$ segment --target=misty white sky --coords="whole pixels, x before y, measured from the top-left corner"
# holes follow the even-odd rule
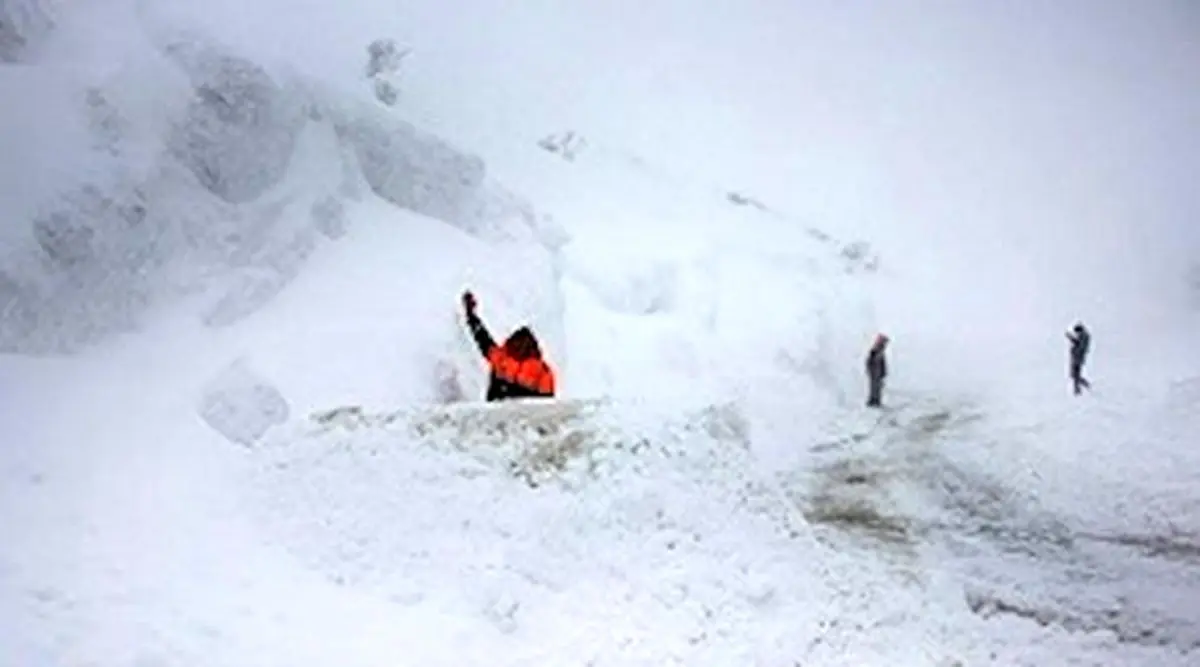
[[[1155,328],[1180,309],[1184,260],[1200,257],[1200,194],[1194,186],[1200,163],[1200,6],[1190,2],[1065,1],[1052,3],[729,0],[455,1],[401,0],[391,3],[281,3],[278,13],[249,8],[239,0],[214,0],[190,11],[261,55],[334,78],[359,76],[365,41],[381,35],[396,36],[415,47],[406,69],[406,111],[445,128],[472,128],[471,147],[487,152],[487,136],[540,135],[568,127],[724,187],[744,189],[823,227],[872,239],[887,253],[910,256],[929,292],[928,309],[951,319],[1021,321],[1035,328],[1064,325],[1078,316],[1108,327]]]

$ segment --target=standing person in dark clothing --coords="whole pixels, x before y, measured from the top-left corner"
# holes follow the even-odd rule
[[[521,327],[514,331],[501,346],[496,343],[476,313],[476,299],[470,291],[464,293],[462,298],[468,325],[474,339],[490,368],[490,374],[486,400],[491,401],[533,397],[553,397],[555,393],[555,374],[543,358],[537,339],[528,327]]]
[[[1090,334],[1082,323],[1076,323],[1072,331],[1065,333],[1070,345],[1070,351],[1069,376],[1072,381],[1074,394],[1079,395],[1084,387],[1090,391],[1091,385],[1082,375],[1082,371],[1090,346]]]
[[[881,407],[881,396],[885,379],[887,375],[887,367],[885,351],[890,339],[882,333],[877,335],[873,344],[867,356],[865,366],[869,384],[869,393],[866,405],[870,407]]]

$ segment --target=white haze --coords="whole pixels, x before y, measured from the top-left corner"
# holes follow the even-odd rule
[[[414,47],[406,93],[426,121],[480,133],[535,136],[557,126],[626,145],[707,181],[742,187],[777,207],[866,236],[885,250],[911,256],[928,271],[922,313],[938,330],[958,326],[964,335],[1037,336],[1080,318],[1135,339],[1180,324],[1184,268],[1197,256],[1200,197],[1192,182],[1200,162],[1200,44],[1200,11],[1187,2],[1061,2],[1039,7],[975,3],[741,2],[495,2],[468,0],[449,10],[435,3],[403,2],[355,7],[305,3],[264,11],[236,2],[205,3],[200,11],[221,32],[242,38],[245,47],[308,71],[343,77],[360,67],[361,43],[375,34],[395,35]],[[913,327],[895,315],[891,327]]]

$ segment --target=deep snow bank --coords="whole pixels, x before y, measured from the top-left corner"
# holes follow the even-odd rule
[[[14,161],[28,159],[42,174],[59,174],[36,183],[21,174],[6,182],[6,250],[0,258],[0,296],[6,316],[0,326],[0,349],[23,353],[69,352],[146,324],[151,313],[182,299],[208,327],[227,328],[272,304],[313,260],[344,236],[361,203],[380,221],[394,217],[375,198],[440,220],[479,238],[503,244],[499,258],[459,272],[460,285],[477,287],[498,330],[529,320],[548,342],[563,370],[565,391],[576,395],[635,394],[680,398],[699,405],[729,393],[741,400],[851,400],[859,378],[832,359],[857,354],[876,327],[860,282],[825,278],[876,262],[858,246],[840,244],[739,194],[680,181],[635,155],[590,146],[570,166],[530,144],[515,147],[498,174],[522,190],[539,192],[541,213],[494,183],[484,162],[402,119],[362,90],[360,94],[255,61],[213,40],[114,3],[103,13],[76,12],[58,36],[45,66],[7,81],[22,109],[53,108],[54,114],[16,114],[39,119],[25,141],[15,141]],[[446,397],[473,395],[457,378],[467,370],[456,362],[437,366]],[[454,294],[438,291],[449,312]],[[102,14],[107,30],[94,29]],[[76,68],[80,56],[93,66]]]
[[[731,196],[731,191],[671,173],[648,159],[595,140],[568,162],[532,144],[512,143],[508,154],[490,161],[495,174],[522,191],[538,192],[538,210],[548,214],[564,232],[558,264],[565,301],[566,349],[572,386],[583,395],[650,397],[696,407],[733,398],[747,405],[802,404],[811,407],[857,403],[861,388],[857,365],[845,365],[844,359],[856,357],[880,325],[870,302],[876,283],[894,275],[867,245],[839,239],[787,214]]]
[[[0,552],[0,664],[145,664],[377,665],[410,655],[426,664],[455,665],[474,654],[463,643],[479,629],[428,609],[407,611],[336,586],[262,542],[260,526],[248,520],[236,473],[245,464],[244,449],[221,438],[194,415],[207,369],[225,357],[201,346],[144,335],[130,345],[69,359],[0,358],[4,382],[0,411],[5,428],[0,457],[0,515],[4,516],[5,540]]]
[[[404,608],[433,609],[484,621],[489,627],[476,641],[500,643],[504,665],[527,661],[638,664],[819,660],[821,665],[871,655],[913,630],[892,627],[859,647],[835,626],[909,606],[908,598],[864,610],[841,596],[870,594],[872,577],[816,543],[803,518],[752,470],[747,421],[733,405],[716,406],[691,414],[666,414],[646,406],[585,402],[557,402],[378,413],[355,407],[325,411],[276,434],[254,452],[255,463],[245,482],[246,506],[262,527],[264,537],[337,584],[355,588]],[[948,635],[933,627],[925,657],[955,655],[958,649]]]
[[[206,37],[150,26],[117,11],[108,17],[128,29],[125,41],[105,46],[86,70],[51,58],[43,67],[0,71],[9,125],[12,141],[6,164],[11,169],[27,160],[33,171],[6,178],[3,204],[5,245],[0,261],[1,350],[24,353],[51,353],[77,350],[114,333],[139,328],[149,312],[189,294],[210,301],[199,316],[210,326],[227,326],[255,311],[274,298],[321,246],[345,233],[346,210],[372,192],[402,208],[436,217],[476,235],[497,237],[540,224],[527,205],[487,180],[483,162],[387,113],[368,98],[351,99],[283,71],[270,71]],[[537,243],[536,233],[526,231],[522,238]]]
[[[733,402],[686,412],[624,401],[574,401],[382,411],[352,405],[317,412],[278,431],[253,451],[253,463],[241,479],[245,504],[268,543],[333,582],[405,609],[427,609],[484,624],[479,641],[499,641],[513,665],[527,659],[625,664],[729,660],[845,665],[892,661],[938,666],[988,661],[1120,660],[1125,664],[1187,664],[1195,649],[1200,618],[1193,604],[1195,559],[1186,540],[1150,529],[1139,538],[1126,523],[1109,521],[1075,503],[1042,503],[1056,487],[985,463],[998,455],[1022,461],[1035,443],[989,442],[986,433],[1004,432],[973,406],[902,394],[896,409],[864,419],[847,415],[818,425],[825,437],[793,442],[792,468],[765,471],[758,458],[771,433],[760,431]],[[1092,487],[1084,503],[1103,499]]]

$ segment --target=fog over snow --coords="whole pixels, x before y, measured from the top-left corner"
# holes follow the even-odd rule
[[[1193,344],[1200,308],[1200,11],[1189,2],[923,3],[413,0],[377,3],[0,0],[0,548],[0,665],[1151,665],[1193,665],[1200,654],[1200,361]],[[458,297],[472,288],[496,337],[529,323],[559,375],[556,400],[484,405],[486,368],[465,328]],[[1091,393],[1070,395],[1065,330],[1080,319],[1092,329]],[[877,331],[892,336],[884,410],[865,409],[864,354]]]

